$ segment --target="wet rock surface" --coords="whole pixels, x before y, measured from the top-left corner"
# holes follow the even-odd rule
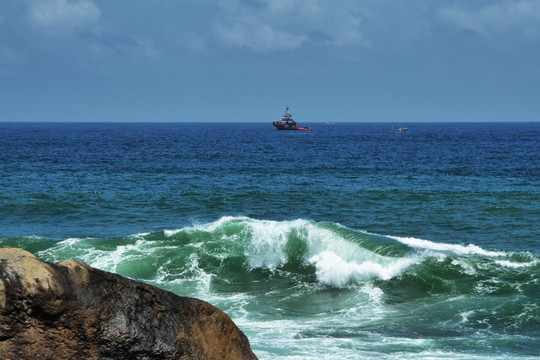
[[[92,268],[81,262],[70,260],[57,263],[46,263],[25,250],[5,247],[0,249],[0,358],[5,359],[225,359],[257,359],[251,350],[247,338],[224,312],[201,300],[179,296],[155,287]]]

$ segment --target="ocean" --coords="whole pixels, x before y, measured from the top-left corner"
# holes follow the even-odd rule
[[[47,261],[78,259],[94,267],[163,288],[177,294],[203,299],[225,311],[248,337],[254,352],[261,359],[512,359],[539,358],[540,352],[540,123],[407,123],[408,133],[391,132],[392,123],[312,123],[312,131],[276,131],[271,123],[6,123],[0,123],[0,246],[22,247]]]

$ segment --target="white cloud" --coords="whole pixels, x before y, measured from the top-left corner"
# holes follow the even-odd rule
[[[228,26],[218,23],[215,27],[216,34],[225,44],[231,46],[248,47],[259,52],[267,52],[273,50],[284,50],[293,49],[298,47],[308,38],[303,35],[296,35],[276,29],[266,24],[241,23]]]
[[[263,52],[292,49],[298,48],[310,39],[310,35],[315,33],[322,34],[327,38],[326,44],[335,46],[366,45],[362,32],[362,20],[354,0],[341,0],[339,6],[324,0],[221,0],[220,7],[219,19],[214,22],[214,33],[226,46],[233,46],[248,47],[256,51]]]
[[[98,21],[101,15],[100,9],[90,0],[32,0],[28,2],[28,16],[32,23],[43,28],[79,28],[94,24]]]
[[[540,27],[540,1],[534,0],[521,0],[519,1],[506,1],[501,3],[493,4],[474,10],[459,6],[448,7],[441,9],[439,13],[442,18],[460,28],[472,30],[485,36],[492,36],[503,35],[511,33],[517,33],[525,37],[534,37],[538,35]]]
[[[301,14],[314,14],[321,10],[320,9],[319,0],[272,0],[267,2],[267,5],[270,12],[278,14],[281,14],[285,12],[290,12],[292,11]]]

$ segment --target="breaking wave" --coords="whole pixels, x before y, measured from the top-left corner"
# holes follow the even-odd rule
[[[534,286],[538,278],[539,260],[538,255],[484,249],[473,244],[465,245],[435,242],[409,237],[385,236],[352,229],[333,223],[302,220],[282,221],[258,220],[245,217],[224,217],[214,222],[151,233],[143,233],[115,239],[72,238],[57,242],[44,239],[37,247],[38,239],[3,239],[2,244],[15,246],[25,242],[42,258],[51,261],[75,258],[101,269],[166,287],[191,286],[199,290],[228,292],[227,289],[255,291],[258,283],[274,281],[272,288],[300,283],[339,288],[363,287],[368,283],[378,285],[390,299],[406,299],[445,293],[453,294],[527,292],[528,286]]]

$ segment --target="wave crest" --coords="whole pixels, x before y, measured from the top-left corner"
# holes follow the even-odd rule
[[[505,293],[514,291],[527,292],[539,280],[538,267],[540,261],[537,255],[484,249],[474,244],[464,245],[437,242],[409,237],[385,236],[352,229],[330,222],[318,222],[299,219],[286,221],[259,220],[246,217],[224,217],[213,222],[153,233],[143,233],[117,239],[68,239],[58,242],[44,240],[37,248],[35,238],[28,241],[41,257],[51,262],[74,258],[85,262],[92,266],[133,278],[158,283],[163,287],[203,281],[208,289],[214,286],[225,291],[229,286],[241,291],[271,283],[275,286],[292,286],[297,283],[312,284],[341,288],[377,284],[388,294],[400,296],[409,289],[414,297],[443,293],[461,294],[468,293]],[[20,244],[25,242],[19,239],[2,239],[0,245]],[[503,290],[499,284],[506,284]]]

